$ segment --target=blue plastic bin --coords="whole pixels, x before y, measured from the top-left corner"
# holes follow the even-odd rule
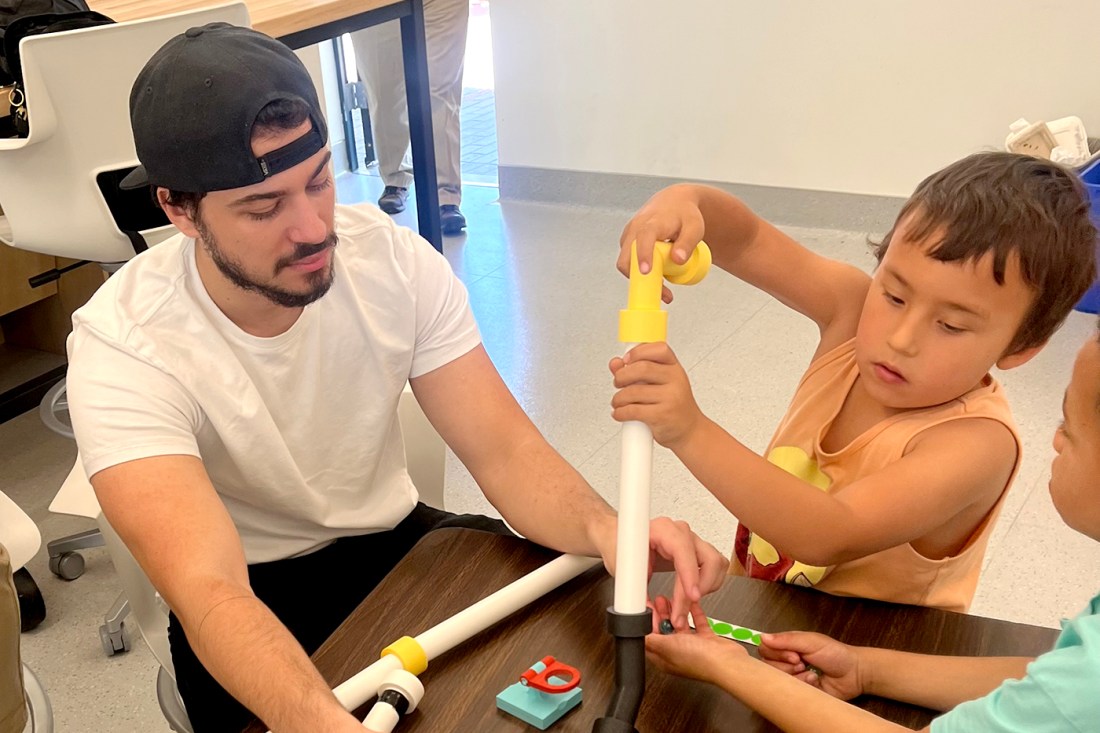
[[[1081,177],[1088,191],[1094,220],[1100,225],[1100,158],[1098,158],[1081,171]],[[1100,282],[1094,284],[1079,301],[1075,309],[1082,312],[1094,314],[1100,312]]]

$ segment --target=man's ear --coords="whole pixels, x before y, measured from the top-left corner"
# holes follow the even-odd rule
[[[192,214],[183,206],[169,202],[169,191],[164,188],[156,188],[156,195],[158,203],[172,224],[188,237],[196,239],[200,237]]]
[[[997,368],[1003,371],[1018,367],[1028,362],[1034,357],[1046,346],[1047,342],[1046,341],[1036,346],[1030,347],[1002,357],[996,363]]]

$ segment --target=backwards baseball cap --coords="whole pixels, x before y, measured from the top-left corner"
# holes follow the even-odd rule
[[[140,166],[124,178],[120,187],[129,189],[152,185],[182,192],[198,193],[237,188],[259,183],[308,159],[327,144],[327,129],[312,80],[299,58],[283,43],[256,31],[223,23],[213,23],[176,35],[154,54],[138,75],[130,95],[131,124]],[[298,100],[308,106],[312,130],[286,145],[257,158],[252,151],[252,130],[258,114],[268,104],[277,100]]]

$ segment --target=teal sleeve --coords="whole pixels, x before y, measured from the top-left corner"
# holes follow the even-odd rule
[[[1068,623],[1057,648],[1039,657],[1028,667],[1026,676],[1020,680],[1009,680],[985,697],[964,703],[934,721],[931,727],[933,733],[1074,733],[1096,732],[1100,718],[1100,616],[1085,616]]]

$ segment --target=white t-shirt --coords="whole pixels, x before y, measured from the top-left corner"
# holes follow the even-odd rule
[[[299,555],[339,537],[391,529],[409,514],[418,498],[407,471],[396,407],[406,380],[429,372],[473,350],[481,341],[464,288],[443,257],[421,238],[372,207],[337,207],[335,226],[340,241],[334,252],[335,279],[329,293],[307,307],[289,331],[269,339],[244,333],[217,308],[202,285],[194,261],[195,240],[179,235],[136,257],[110,278],[73,318],[67,384],[69,407],[87,476],[119,463],[152,456],[179,454],[199,456],[240,534],[249,564]]]

